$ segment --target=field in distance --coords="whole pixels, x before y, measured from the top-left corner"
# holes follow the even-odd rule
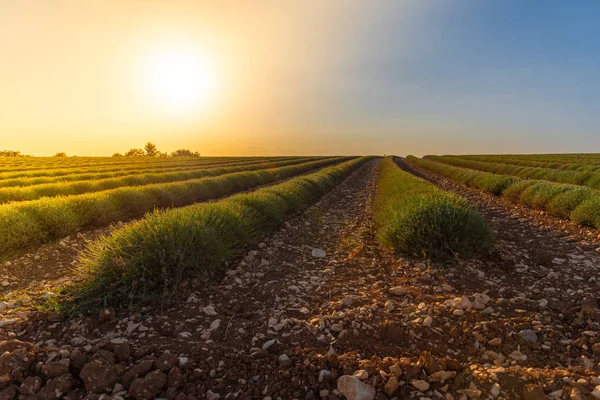
[[[600,255],[600,154],[488,155],[244,157],[0,157],[0,349],[0,371],[8,371],[9,379],[0,380],[0,398],[13,398],[33,392],[38,398],[56,398],[56,389],[72,398],[109,395],[119,398],[231,398],[279,398],[380,399],[389,398],[592,399],[600,392],[600,310],[597,275]]]

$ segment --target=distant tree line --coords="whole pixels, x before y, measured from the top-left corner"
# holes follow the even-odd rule
[[[153,157],[200,157],[200,152],[193,152],[187,149],[180,149],[170,153],[159,151],[154,143],[148,142],[143,149],[139,148],[134,148],[129,150],[123,154],[114,152],[113,157],[134,157],[138,156]],[[0,157],[31,157],[28,155],[23,155],[20,151],[4,150],[0,150]],[[66,152],[56,152],[53,157],[67,157]]]
[[[21,152],[19,151],[6,150],[2,150],[1,152],[0,150],[0,157],[28,157],[28,155],[21,154]]]
[[[19,151],[5,150],[1,150],[3,151],[0,151],[0,157],[30,157],[32,156],[21,154],[21,152]],[[53,156],[56,157],[65,157],[67,156],[65,152],[58,152]]]
[[[180,149],[170,153],[164,152],[158,150],[155,144],[151,142],[147,142],[143,149],[139,148],[133,148],[129,150],[123,154],[119,153],[114,153],[112,157],[138,157],[142,156],[149,157],[200,157],[200,152],[193,152],[187,149]]]

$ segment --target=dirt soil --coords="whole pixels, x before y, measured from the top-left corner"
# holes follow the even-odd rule
[[[395,255],[380,247],[375,238],[371,210],[376,189],[378,160],[362,167],[305,213],[288,221],[280,231],[247,250],[244,256],[226,266],[223,275],[208,282],[190,279],[170,299],[134,311],[105,309],[99,315],[71,317],[36,310],[44,295],[36,286],[7,292],[0,306],[0,386],[0,398],[65,398],[274,399],[365,399],[410,398],[431,399],[549,399],[599,399],[600,393],[600,312],[599,305],[597,233],[570,227],[558,228],[565,223],[523,210],[402,163],[403,167],[475,202],[496,233],[496,250],[487,257],[444,265]],[[60,251],[63,271],[51,272],[58,279],[73,279],[68,273],[80,246],[73,246],[71,257]]]

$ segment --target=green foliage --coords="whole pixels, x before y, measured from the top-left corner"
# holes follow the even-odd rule
[[[222,267],[224,261],[239,253],[245,244],[255,240],[280,225],[286,216],[304,210],[369,158],[363,157],[273,186],[257,190],[248,194],[239,194],[218,202],[201,204],[149,214],[144,218],[115,232],[91,244],[83,253],[81,266],[85,279],[67,290],[68,295],[63,301],[67,304],[75,304],[80,307],[97,306],[103,304],[121,305],[172,292],[181,279],[210,273]]]
[[[503,197],[504,197],[514,202],[518,202],[522,193],[526,190],[531,186],[536,184],[539,181],[531,180],[520,180],[509,187],[502,193]]]
[[[136,148],[132,148],[125,153],[124,156],[129,157],[136,157],[145,156],[146,154],[144,150],[142,149]]]
[[[20,151],[3,150],[1,151],[0,152],[0,157],[27,157],[29,156],[22,155]]]
[[[519,202],[524,205],[534,208],[545,210],[548,204],[553,198],[559,194],[569,190],[570,186],[568,185],[558,185],[554,183],[543,181],[534,181],[535,183],[526,188],[521,194],[519,198]]]
[[[552,198],[546,205],[546,210],[551,214],[562,218],[569,219],[573,211],[584,201],[592,197],[595,191],[591,189],[582,187],[576,187],[570,186],[568,190],[563,191]]]
[[[54,154],[54,157],[67,157],[66,153],[64,152],[58,152]]]
[[[144,147],[145,155],[151,157],[155,157],[159,155],[160,153],[155,144],[151,142],[147,142]]]
[[[578,224],[600,228],[600,191],[578,185],[557,183],[545,180],[520,180],[514,177],[511,184],[507,186],[501,191],[495,190],[494,185],[484,188],[484,185],[472,184],[479,179],[466,179],[473,175],[481,174],[483,176],[478,180],[487,180],[491,174],[486,172],[471,170],[437,162],[426,159],[418,159],[409,155],[410,161],[424,168],[469,185],[474,186],[496,195],[501,195],[507,199],[536,209],[543,210],[552,215],[569,219]],[[498,177],[504,177],[507,175],[494,175]]]
[[[127,174],[125,176],[101,179],[99,175],[95,175],[93,179],[77,180],[73,182],[66,182],[65,176],[55,183],[39,184],[24,187],[22,179],[20,187],[0,187],[0,203],[5,203],[13,201],[31,201],[45,197],[68,196],[101,191],[128,186],[141,186],[158,183],[176,182],[197,179],[209,176],[214,176],[241,171],[249,171],[265,168],[265,163],[259,163],[219,167],[203,168],[202,167],[190,170],[179,170],[161,173]],[[277,167],[281,166],[297,164],[308,160],[306,159],[299,158],[290,160],[282,161],[272,164]]]
[[[568,155],[463,155],[454,157],[470,160],[499,163],[513,165],[517,165],[544,168],[550,168],[571,171],[585,171],[596,172],[600,171],[600,166],[598,162],[597,154],[576,155],[570,154]]]
[[[600,228],[600,193],[595,193],[590,196],[579,204],[573,211],[570,216],[574,222],[579,224],[593,227]]]
[[[399,253],[422,255],[435,259],[448,260],[471,257],[480,254],[489,252],[492,246],[492,236],[491,231],[483,219],[466,200],[438,189],[429,183],[402,170],[395,164],[392,157],[386,157],[380,166],[380,174],[375,209],[375,215],[378,227],[377,236],[379,240]]]
[[[196,151],[197,152],[193,152],[187,149],[178,149],[170,154],[171,157],[200,157],[200,153]]]
[[[0,205],[0,259],[5,259],[19,251],[57,239],[88,226],[103,226],[109,223],[140,217],[156,208],[164,208],[174,206],[181,206],[216,198],[311,171],[315,169],[345,161],[352,157],[339,157],[316,160],[304,163],[252,171],[246,170],[239,172],[224,173],[218,176],[176,182],[153,184],[135,187],[120,187],[115,189],[73,196],[46,198],[28,202],[16,202]],[[13,236],[10,225],[17,220],[23,227],[33,221],[37,228],[30,231],[25,230]],[[29,218],[25,220],[18,219],[21,214],[28,214]]]
[[[29,186],[47,183],[73,181],[94,180],[146,173],[157,173],[164,172],[185,171],[204,167],[209,168],[237,166],[264,163],[271,163],[275,164],[284,161],[299,161],[314,160],[326,157],[275,157],[271,158],[243,157],[244,158],[190,159],[169,159],[164,161],[153,159],[127,158],[124,163],[114,162],[106,166],[99,164],[89,167],[85,166],[77,167],[49,168],[20,171],[10,171],[0,172],[0,187]]]
[[[15,250],[27,248],[43,243],[47,235],[42,230],[40,225],[33,215],[23,212],[17,212],[0,207],[0,259],[9,257]]]
[[[408,156],[407,160],[426,169],[430,170],[472,187],[477,188],[495,195],[500,195],[510,186],[520,179],[509,175],[501,175],[490,173],[480,172],[468,169],[453,167],[453,166],[426,159],[422,159],[412,156]]]
[[[600,188],[600,173],[596,173],[587,171],[568,171],[557,169],[526,166],[494,162],[479,161],[471,159],[465,159],[461,157],[451,156],[426,156],[427,159],[433,160],[438,162],[471,169],[499,174],[504,174],[517,176],[523,178],[542,180],[554,182],[588,186],[594,188]]]
[[[200,152],[193,152],[187,149],[179,149],[169,154],[168,153],[159,151],[154,143],[150,142],[147,142],[144,147],[144,149],[132,149],[125,153],[125,156],[136,156],[159,157],[200,157]]]

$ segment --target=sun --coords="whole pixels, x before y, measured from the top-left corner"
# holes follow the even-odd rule
[[[209,57],[205,56],[197,49],[188,45],[174,45],[170,45],[152,49],[144,59],[142,76],[145,91],[158,106],[171,113],[187,113],[201,111],[209,106],[215,98],[217,87],[217,76],[216,69]]]

